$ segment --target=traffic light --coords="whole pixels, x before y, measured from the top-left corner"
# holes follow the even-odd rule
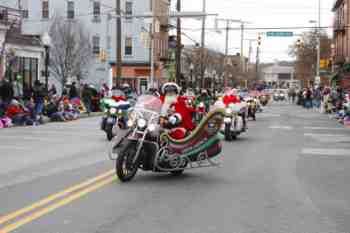
[[[258,46],[260,46],[261,45],[262,39],[260,35],[258,37]]]
[[[99,60],[102,62],[106,62],[107,60],[107,52],[105,50],[101,50],[99,56]]]

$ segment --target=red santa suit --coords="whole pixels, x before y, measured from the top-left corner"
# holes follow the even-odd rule
[[[185,129],[189,131],[193,131],[196,127],[196,126],[193,122],[192,117],[192,113],[196,111],[195,110],[193,107],[188,106],[186,102],[187,98],[183,96],[178,96],[177,99],[170,107],[174,109],[176,113],[178,113],[181,115],[182,119],[182,121],[181,126],[185,128]],[[165,97],[161,95],[160,99],[162,102],[163,103],[164,103]]]
[[[225,97],[224,95],[223,101],[226,106],[227,106],[232,103],[237,104],[235,103],[240,103],[240,101],[238,97],[234,95],[226,95]]]
[[[169,133],[170,136],[174,139],[178,140],[182,139],[186,137],[186,133],[187,133],[186,129],[182,127],[176,127],[172,129],[171,129]]]

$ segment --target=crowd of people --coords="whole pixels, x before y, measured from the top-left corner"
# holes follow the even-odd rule
[[[307,109],[314,109],[318,110],[323,113],[330,114],[334,114],[336,119],[345,124],[350,126],[350,98],[349,100],[350,95],[346,91],[339,87],[335,88],[328,87],[323,87],[307,88],[301,89],[295,92],[297,97],[296,102],[298,105],[302,106]]]
[[[0,84],[0,128],[5,128],[13,126],[37,125],[45,123],[45,118],[49,118],[50,121],[69,121],[78,119],[83,111],[88,113],[89,115],[92,110],[96,111],[98,107],[94,107],[92,102],[96,91],[90,86],[85,83],[80,90],[75,82],[63,89],[62,93],[59,94],[54,84],[47,89],[45,85],[38,80],[35,81],[33,87],[29,87],[25,85],[22,88],[17,81],[10,82],[4,79]],[[101,91],[98,95],[104,95]],[[106,87],[104,85],[103,91]]]

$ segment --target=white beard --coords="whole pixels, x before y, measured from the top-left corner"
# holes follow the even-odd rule
[[[169,98],[165,97],[164,104],[162,105],[161,112],[161,116],[167,116],[171,105],[176,102],[177,96],[174,98]]]

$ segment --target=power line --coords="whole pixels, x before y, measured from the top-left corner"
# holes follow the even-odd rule
[[[324,29],[332,29],[337,27],[331,26],[323,26],[319,27],[311,26],[289,26],[291,27],[285,26],[287,27],[245,27],[245,30],[292,30],[311,29],[319,29],[317,28]],[[202,29],[196,28],[182,28],[183,30],[192,31],[199,31]],[[224,30],[227,28],[206,28],[206,30],[216,30],[214,31],[220,30]],[[229,30],[241,30],[241,28],[239,27],[230,27]],[[346,28],[350,27],[350,26],[344,26],[344,28]]]

